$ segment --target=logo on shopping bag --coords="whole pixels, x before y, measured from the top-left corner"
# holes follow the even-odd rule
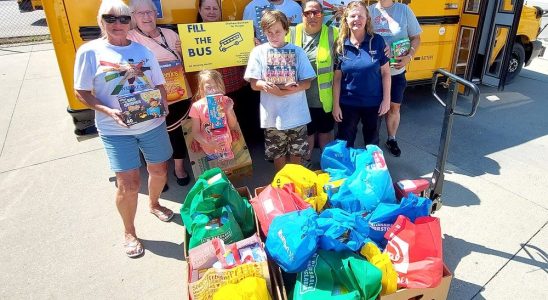
[[[289,261],[293,262],[294,260],[294,254],[289,247],[286,240],[282,230],[280,229],[277,233],[279,238],[280,238],[282,245],[287,254],[288,258]]]
[[[388,242],[385,251],[389,256],[393,264],[396,271],[402,273],[407,273],[409,266],[409,244],[397,236],[393,236]]]
[[[300,294],[302,294],[316,290],[317,279],[316,268],[317,263],[319,255],[316,252],[308,262],[307,267],[304,271],[300,273],[301,281]]]
[[[374,160],[376,169],[382,170],[383,169],[387,169],[385,160],[383,155],[381,151],[374,151],[372,155]]]

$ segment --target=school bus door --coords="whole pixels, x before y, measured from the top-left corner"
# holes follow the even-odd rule
[[[485,85],[496,87],[500,90],[504,88],[510,60],[509,58],[512,52],[513,42],[515,38],[524,1],[522,0],[497,0],[495,1],[487,1],[485,14],[483,16],[484,23],[481,28],[481,35],[479,39],[479,45],[478,54],[483,56],[483,65],[481,71],[481,83]],[[479,67],[476,63],[475,67]]]

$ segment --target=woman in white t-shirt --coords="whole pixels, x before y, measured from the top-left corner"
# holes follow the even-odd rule
[[[153,53],[143,46],[127,39],[131,19],[129,7],[120,0],[102,1],[96,20],[102,32],[102,37],[82,45],[77,51],[74,70],[74,86],[76,95],[82,102],[95,111],[95,123],[109,159],[111,168],[116,174],[117,185],[116,204],[124,225],[125,235],[125,254],[130,257],[139,257],[145,252],[143,246],[137,237],[134,222],[137,206],[137,200],[140,187],[140,169],[141,164],[140,151],[144,156],[149,174],[148,185],[150,212],[163,221],[169,221],[174,215],[171,210],[160,205],[159,198],[167,178],[167,161],[173,154],[166,128],[165,117],[167,113],[166,92],[163,86],[165,81],[157,61]]]

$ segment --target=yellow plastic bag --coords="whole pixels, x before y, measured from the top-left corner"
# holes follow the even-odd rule
[[[234,284],[239,282],[248,277],[257,277],[264,278],[268,287],[270,284],[270,280],[268,267],[268,263],[265,261],[257,263],[256,262],[248,263],[226,270],[213,269],[208,269],[200,279],[195,282],[189,283],[189,293],[192,300],[209,300],[213,298],[214,293],[218,291],[222,287],[228,284]]]
[[[381,279],[382,288],[381,295],[387,295],[396,292],[397,288],[398,275],[393,266],[389,256],[385,253],[382,253],[374,243],[368,242],[361,248],[360,254],[365,257],[372,264],[376,267],[381,270],[382,274],[382,281]]]
[[[213,300],[223,300],[227,299],[236,300],[271,300],[271,298],[267,288],[265,279],[257,277],[248,277],[235,284],[228,284],[220,288],[213,296]]]
[[[329,175],[326,173],[317,174],[301,165],[291,164],[286,164],[276,175],[272,183],[273,187],[281,188],[286,184],[292,183],[294,185],[296,193],[299,195],[317,211],[321,211],[327,201],[327,195],[323,189],[323,187],[329,180]]]

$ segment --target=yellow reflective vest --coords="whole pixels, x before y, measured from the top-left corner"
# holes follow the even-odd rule
[[[338,29],[324,24],[321,30],[319,43],[317,51],[316,63],[317,71],[317,77],[320,100],[321,103],[325,112],[331,112],[333,104],[333,95],[332,91],[334,72],[333,68],[334,60],[334,42],[338,37]],[[294,27],[290,27],[289,33],[286,37],[286,42],[289,42],[297,46],[302,47],[303,33],[303,24],[301,23]]]

